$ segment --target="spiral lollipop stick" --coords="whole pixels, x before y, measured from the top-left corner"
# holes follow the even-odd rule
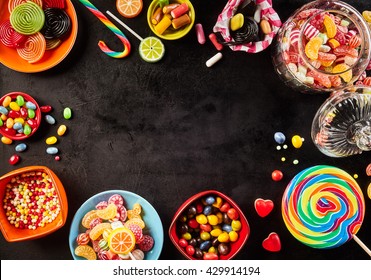
[[[109,29],[117,36],[124,45],[124,50],[121,52],[114,51],[109,48],[103,41],[99,41],[98,45],[101,50],[106,54],[111,57],[116,58],[122,58],[128,56],[130,52],[131,48],[130,42],[128,40],[122,31],[116,27],[113,23],[88,0],[78,0],[91,12]]]

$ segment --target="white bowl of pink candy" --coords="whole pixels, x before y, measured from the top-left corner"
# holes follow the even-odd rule
[[[137,194],[128,191],[118,190],[110,190],[96,194],[83,203],[74,216],[70,229],[69,240],[70,251],[75,260],[157,260],[161,253],[164,240],[163,226],[160,218],[157,212],[149,202]]]

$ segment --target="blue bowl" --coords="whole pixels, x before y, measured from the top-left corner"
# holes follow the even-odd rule
[[[72,256],[76,260],[86,260],[86,259],[75,255],[74,251],[77,246],[76,239],[79,233],[85,232],[87,230],[80,224],[85,214],[91,210],[94,210],[97,204],[102,201],[106,201],[114,194],[119,194],[123,197],[125,202],[124,205],[127,209],[131,209],[135,203],[139,203],[142,207],[142,218],[146,225],[145,230],[151,235],[154,240],[154,246],[151,251],[145,252],[144,260],[157,260],[161,253],[164,241],[164,234],[162,222],[157,212],[149,202],[137,194],[128,191],[118,190],[112,190],[99,193],[93,196],[83,203],[76,213],[72,221],[69,236],[69,245]]]

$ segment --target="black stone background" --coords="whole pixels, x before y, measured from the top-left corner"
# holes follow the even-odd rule
[[[112,189],[122,189],[137,193],[149,201],[157,210],[163,222],[165,238],[161,259],[184,259],[168,238],[168,228],[177,209],[186,199],[200,191],[216,189],[233,198],[244,212],[251,226],[251,234],[245,246],[235,259],[370,259],[367,255],[353,240],[336,249],[324,250],[310,248],[297,241],[286,229],[281,216],[281,198],[286,186],[292,177],[305,168],[319,164],[329,164],[359,175],[358,181],[365,195],[366,213],[364,222],[357,236],[371,247],[370,200],[365,193],[371,178],[365,175],[365,168],[370,161],[370,153],[339,159],[327,157],[317,150],[310,137],[311,121],[328,94],[306,95],[286,87],[273,70],[270,47],[257,55],[223,49],[223,59],[209,69],[204,63],[217,52],[209,40],[203,45],[198,44],[194,29],[184,38],[174,41],[163,41],[166,47],[166,56],[158,64],[149,64],[141,60],[138,52],[139,40],[121,27],[133,46],[130,56],[123,59],[113,59],[102,53],[96,44],[102,38],[112,49],[121,50],[122,46],[112,33],[77,0],[73,0],[79,22],[78,38],[72,51],[60,65],[45,72],[33,74],[19,73],[0,65],[0,95],[15,91],[30,93],[42,105],[51,105],[55,110],[51,113],[58,121],[53,127],[44,121],[36,134],[26,142],[30,149],[21,155],[21,162],[13,167],[6,162],[14,152],[14,146],[0,145],[0,173],[4,174],[17,168],[32,165],[46,165],[56,173],[63,183],[68,196],[69,208],[68,220],[63,228],[44,238],[26,242],[8,243],[0,236],[1,259],[72,259],[68,243],[70,225],[75,212],[86,199],[99,192]],[[196,22],[203,24],[206,35],[210,34],[218,16],[226,4],[225,0],[192,0],[196,13]],[[57,146],[60,150],[61,161],[57,162],[53,157],[45,153],[47,136],[56,135],[57,126],[64,123],[68,126],[68,134],[61,138]],[[147,23],[146,14],[150,1],[144,0],[144,9],[137,18],[122,20],[143,37],[153,35]],[[275,0],[273,6],[283,22],[298,8],[309,1]],[[265,218],[258,217],[253,206],[256,198],[272,199],[275,205],[273,212]],[[260,243],[272,232],[277,232],[281,238],[282,250],[277,253],[267,252]],[[281,130],[287,137],[288,150],[277,151],[273,134]],[[116,14],[115,0],[91,1],[102,11],[110,10]],[[295,133],[305,138],[302,148],[294,149],[289,140]],[[346,1],[361,11],[371,8],[369,1]],[[270,178],[274,169],[281,169],[285,177],[277,183]],[[73,118],[67,121],[62,118],[63,107],[73,108]],[[295,159],[300,160],[297,166],[291,162]],[[286,156],[286,162],[281,162],[281,156]]]

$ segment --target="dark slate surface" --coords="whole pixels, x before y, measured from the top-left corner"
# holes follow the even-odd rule
[[[69,211],[67,223],[62,229],[42,239],[18,243],[8,243],[0,236],[1,259],[72,259],[68,244],[69,228],[75,212],[86,199],[101,191],[119,188],[137,193],[147,199],[158,211],[164,225],[165,239],[161,259],[184,259],[171,242],[167,233],[171,220],[178,207],[193,194],[208,189],[216,189],[232,197],[244,212],[251,226],[251,235],[236,259],[368,259],[367,255],[353,240],[336,249],[328,250],[313,249],[298,242],[287,230],[281,217],[281,198],[287,184],[296,173],[312,165],[328,164],[343,168],[351,174],[359,174],[358,182],[365,194],[370,178],[365,175],[365,167],[370,161],[370,154],[338,159],[327,157],[317,150],[310,138],[310,126],[315,113],[328,95],[304,95],[286,87],[274,72],[270,48],[258,54],[249,54],[223,49],[223,59],[210,69],[204,63],[217,52],[209,40],[203,45],[198,45],[194,30],[181,40],[164,42],[167,51],[164,59],[156,64],[147,64],[140,59],[138,51],[139,40],[123,29],[132,44],[130,57],[122,59],[111,59],[98,49],[97,43],[101,38],[113,49],[122,49],[121,45],[114,35],[77,0],[73,0],[79,18],[79,34],[73,50],[61,64],[46,72],[34,74],[18,73],[1,65],[0,70],[0,92],[24,91],[30,94],[42,105],[48,104],[54,107],[52,114],[59,124],[64,123],[68,126],[68,133],[57,145],[61,152],[61,161],[57,162],[45,152],[45,138],[54,135],[57,127],[43,123],[40,130],[27,142],[29,150],[21,155],[22,161],[16,166],[8,165],[7,160],[14,152],[14,146],[0,145],[0,173],[4,174],[19,167],[44,164],[54,170],[64,184],[69,199]],[[210,33],[218,15],[227,1],[215,0],[193,0],[197,21],[203,24],[206,35]],[[276,131],[283,131],[289,139],[296,134],[306,138],[302,148],[294,149],[288,141],[289,149],[277,152],[273,136]],[[146,20],[146,11],[151,1],[145,0],[143,12],[136,18],[123,20],[143,37],[152,35]],[[283,21],[295,10],[308,1],[276,0],[273,5]],[[276,206],[267,218],[260,218],[254,210],[254,200],[259,197],[273,200]],[[267,252],[260,244],[272,232],[277,232],[281,238],[282,250],[277,253]],[[370,200],[366,198],[366,212],[365,221],[357,236],[371,247]],[[92,2],[103,11],[108,9],[116,13],[114,0]],[[271,180],[271,172],[276,169],[283,170],[284,179],[278,183]],[[61,114],[64,107],[73,108],[73,119],[64,122]],[[365,1],[347,1],[362,11],[371,8]],[[280,157],[285,156],[288,160],[282,164]],[[294,159],[300,160],[298,165],[291,164]]]

